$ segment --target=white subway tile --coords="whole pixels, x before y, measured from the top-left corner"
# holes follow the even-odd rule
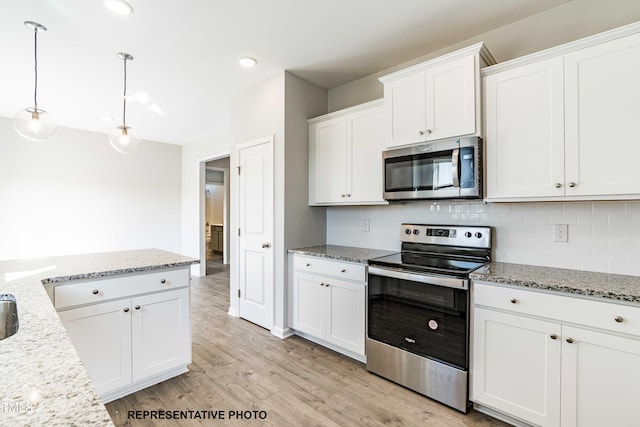
[[[577,214],[550,214],[549,217],[549,223],[552,224],[577,224]]]
[[[509,224],[519,223],[520,224],[524,223],[524,218],[523,214],[517,214],[503,213],[501,219],[502,223]]]
[[[513,204],[509,203],[492,203],[488,206],[491,206],[491,212],[494,213],[513,213],[514,209],[514,208]]]
[[[549,224],[550,215],[548,214],[530,213],[525,213],[524,216],[524,223],[527,224]]]
[[[593,203],[581,203],[573,202],[571,203],[564,203],[563,208],[563,212],[569,214],[573,213],[582,214],[593,214]]]
[[[577,216],[578,224],[585,225],[594,225],[592,226],[601,225],[609,225],[609,215],[605,214],[578,214]]]
[[[516,203],[513,208],[515,213],[524,213],[522,214],[531,213],[537,213],[538,211],[538,204],[536,203]]]
[[[562,203],[556,202],[545,202],[543,203],[538,203],[538,213],[559,214],[563,213],[564,212],[564,208]]]
[[[626,210],[626,203],[621,201],[620,202],[616,201],[607,201],[603,202],[593,202],[593,213],[598,214],[625,214]]]

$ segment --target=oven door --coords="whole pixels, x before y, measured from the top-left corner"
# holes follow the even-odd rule
[[[464,370],[468,370],[468,347],[469,303],[468,280],[464,279],[432,276],[370,266],[368,277],[368,317],[367,338]]]

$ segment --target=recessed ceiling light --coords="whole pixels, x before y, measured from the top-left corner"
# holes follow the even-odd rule
[[[131,15],[133,12],[133,8],[130,4],[123,0],[103,0],[103,3],[107,9],[114,13],[121,15]]]
[[[255,66],[257,64],[257,60],[256,59],[251,57],[246,56],[239,59],[239,63],[244,67],[250,68]]]

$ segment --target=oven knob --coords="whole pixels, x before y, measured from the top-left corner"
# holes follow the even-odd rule
[[[405,229],[405,234],[410,235],[411,233],[411,229]]]
[[[418,229],[414,229],[413,232],[414,235],[418,235],[419,234],[419,230]]]
[[[465,233],[465,237],[470,238],[472,237],[472,233],[468,231],[466,232]]]
[[[476,232],[475,235],[476,238],[481,238],[483,236],[482,233],[478,232]]]

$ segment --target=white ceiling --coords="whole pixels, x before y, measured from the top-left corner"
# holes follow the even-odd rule
[[[251,85],[286,69],[323,88],[332,88],[420,56],[560,4],[568,0],[175,0],[129,0],[136,12],[130,16],[114,15],[103,7],[102,0],[1,0],[0,5],[0,116],[12,117],[18,109],[33,105],[33,33],[22,24],[28,19],[48,26],[48,32],[38,34],[39,78],[38,105],[50,113],[59,125],[105,133],[120,123],[122,112],[122,62],[115,55],[122,50],[135,56],[128,66],[128,95],[138,94],[138,101],[127,104],[127,123],[137,129],[143,139],[182,144],[199,139],[229,126],[229,105],[231,97]],[[258,67],[245,70],[236,63],[243,54],[258,58]],[[113,122],[102,121],[104,116],[114,118]]]

